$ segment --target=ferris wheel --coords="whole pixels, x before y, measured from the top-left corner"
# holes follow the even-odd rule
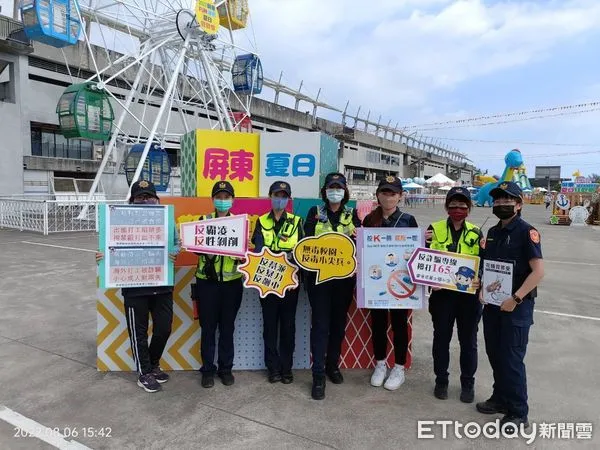
[[[249,126],[251,99],[262,91],[263,80],[262,65],[255,51],[249,49],[254,45],[248,32],[249,13],[248,0],[87,0],[23,0],[20,8],[26,34],[32,39],[60,48],[82,42],[87,49],[92,75],[68,86],[56,107],[61,130],[65,137],[107,141],[104,155],[88,197],[93,198],[104,170],[113,153],[117,168],[107,189],[109,193],[123,161],[129,186],[141,177],[152,180],[159,190],[166,190],[171,167],[164,146],[177,147],[184,134],[199,128],[208,128],[232,131]],[[80,66],[80,61],[71,61],[65,56],[67,67]]]

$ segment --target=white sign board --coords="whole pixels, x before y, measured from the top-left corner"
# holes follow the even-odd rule
[[[482,282],[483,298],[486,303],[500,306],[502,302],[512,296],[513,276],[513,265],[511,262],[490,260],[483,260],[483,273]]]
[[[565,194],[559,193],[556,198],[555,203],[557,207],[563,210],[568,210],[570,207],[570,200]]]
[[[569,212],[569,217],[571,221],[571,226],[585,226],[589,216],[589,212],[586,207],[582,206],[576,206],[571,208]]]
[[[320,192],[319,178],[320,172],[320,160],[321,132],[299,132],[287,131],[276,133],[262,133],[260,139],[260,168],[259,191],[260,197],[268,197],[269,187],[276,181],[285,181],[290,184],[292,191],[292,196],[298,198],[320,198]]]
[[[246,214],[243,214],[192,222],[188,222],[180,224],[180,236],[183,248],[190,252],[237,257],[244,257],[247,251],[248,241],[248,219]]]

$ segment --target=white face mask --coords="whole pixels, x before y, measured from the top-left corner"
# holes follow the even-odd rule
[[[341,203],[341,202],[344,198],[345,194],[345,190],[343,189],[327,189],[326,192],[326,196],[330,203],[335,203],[333,204]]]

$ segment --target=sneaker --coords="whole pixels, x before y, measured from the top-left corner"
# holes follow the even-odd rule
[[[311,395],[314,400],[321,400],[325,398],[325,394],[326,378],[324,375],[313,375],[313,381]]]
[[[483,402],[476,403],[476,408],[480,413],[487,414],[494,414],[501,413],[506,414],[507,412],[505,407],[501,404],[496,401],[492,398],[491,398]]]
[[[292,372],[287,372],[282,374],[282,378],[281,382],[284,384],[289,384],[293,383],[294,380]]]
[[[226,386],[230,386],[234,384],[235,380],[235,378],[231,372],[225,372],[223,373],[219,373],[218,375],[221,380],[222,384]]]
[[[448,399],[448,386],[444,384],[438,384],[436,383],[434,390],[434,395],[437,399],[444,400]]]
[[[214,385],[214,375],[211,373],[202,373],[201,384],[203,388],[212,388]]]
[[[383,385],[385,378],[387,374],[387,369],[385,361],[378,361],[376,365],[370,380],[370,384],[375,387],[380,387]]]
[[[397,389],[404,383],[405,379],[404,366],[395,365],[390,372],[390,374],[385,383],[384,388],[392,391]]]
[[[474,393],[474,388],[472,387],[462,387],[460,397],[460,401],[464,403],[473,403],[475,394]]]
[[[147,392],[152,393],[162,390],[160,385],[151,373],[147,373],[149,374],[140,375],[136,384]]]
[[[268,375],[268,381],[271,383],[275,383],[280,382],[282,381],[282,377],[280,372],[270,372]]]
[[[169,379],[169,375],[161,370],[160,367],[155,367],[151,372],[154,377],[158,383],[166,383]]]

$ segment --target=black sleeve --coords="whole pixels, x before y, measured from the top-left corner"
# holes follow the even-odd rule
[[[261,251],[264,246],[264,238],[262,234],[262,229],[259,218],[256,221],[254,232],[251,240],[255,247],[253,251],[257,253]]]
[[[409,227],[413,227],[417,228],[418,226],[416,219],[414,216],[411,216],[409,223]]]
[[[317,220],[316,216],[318,208],[312,206],[307,214],[306,220],[304,224],[304,236],[314,236]]]
[[[362,226],[362,223],[359,217],[358,216],[357,209],[355,208],[353,208],[352,219],[352,221],[355,227],[358,228]]]

